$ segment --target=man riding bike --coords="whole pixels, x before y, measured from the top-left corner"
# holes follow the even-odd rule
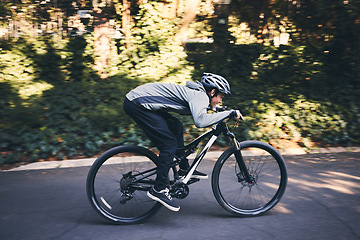
[[[159,155],[158,159],[155,185],[147,194],[150,198],[159,202],[172,211],[179,211],[180,207],[171,197],[167,188],[169,170],[176,154],[179,156],[183,153],[176,151],[184,146],[183,131],[183,125],[178,119],[169,114],[169,112],[176,112],[182,114],[191,114],[196,127],[202,128],[210,126],[226,118],[231,117],[240,118],[242,116],[239,110],[229,110],[221,112],[209,114],[207,112],[208,107],[214,109],[217,105],[222,103],[224,97],[231,94],[229,83],[224,77],[210,73],[204,73],[200,82],[196,82],[188,81],[185,86],[171,83],[149,83],[138,87],[129,92],[126,96],[124,103],[124,110],[138,125],[146,134],[159,150]],[[182,159],[179,166],[179,175],[185,175],[187,169],[190,167],[187,159]],[[206,179],[207,175],[196,170],[191,177],[202,179]]]

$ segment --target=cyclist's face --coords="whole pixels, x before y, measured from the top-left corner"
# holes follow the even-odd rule
[[[210,107],[213,108],[222,103],[223,99],[226,96],[222,93],[218,93],[215,97],[214,94],[215,96],[215,90],[212,90],[210,93],[211,96],[213,96],[210,102]]]

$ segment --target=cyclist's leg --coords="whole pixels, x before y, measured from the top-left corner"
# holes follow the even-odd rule
[[[156,190],[161,190],[165,188],[168,183],[168,174],[174,158],[177,146],[177,140],[175,135],[170,129],[166,120],[162,115],[157,112],[150,111],[135,104],[126,99],[124,102],[124,109],[127,114],[134,119],[137,124],[157,147],[160,152],[158,159],[157,168],[157,175],[155,187]]]
[[[158,148],[160,152],[158,157],[159,161],[157,167],[157,173],[156,182],[154,188],[157,190],[161,190],[165,188],[168,184],[168,176],[174,157],[175,157],[176,145],[171,145],[171,139],[169,138],[166,143],[156,143],[153,141]]]
[[[183,126],[182,122],[168,113],[163,113],[162,115],[166,120],[169,128],[176,138],[177,142],[177,148],[181,150],[179,150],[175,151],[177,156],[181,156],[185,155],[185,151],[183,150],[184,146],[184,134]],[[185,159],[187,158],[181,159],[179,166],[181,169],[188,169],[190,166],[187,159]]]
[[[175,135],[177,142],[177,146],[179,150],[176,151],[176,155],[179,156],[183,156],[185,155],[185,151],[183,150],[184,146],[183,126],[182,122],[168,113],[162,113],[162,115],[166,120],[169,128],[171,132]],[[181,158],[181,160],[179,166],[180,170],[179,174],[182,176],[186,174],[186,171],[188,171],[190,167],[189,162],[187,158]],[[207,174],[195,170],[195,171],[192,176],[192,177],[200,179],[206,179],[208,178]]]

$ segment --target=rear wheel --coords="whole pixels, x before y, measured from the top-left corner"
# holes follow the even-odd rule
[[[157,156],[149,150],[138,146],[126,145],[115,147],[102,154],[94,163],[88,173],[87,182],[87,195],[90,202],[93,207],[99,214],[107,219],[117,223],[121,223],[125,224],[136,223],[143,221],[157,212],[162,205],[150,199],[145,193],[153,186],[156,175],[156,164]]]
[[[226,150],[219,158],[214,167],[212,175],[212,186],[213,192],[218,202],[224,209],[233,214],[243,216],[255,216],[267,212],[279,202],[285,191],[287,183],[287,172],[285,163],[281,155],[271,146],[265,143],[257,141],[245,141],[240,143],[241,153],[253,183],[247,183],[236,161],[235,154],[236,148],[232,147]]]

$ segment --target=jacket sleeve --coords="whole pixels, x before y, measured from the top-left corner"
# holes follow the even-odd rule
[[[207,112],[207,108],[209,105],[209,100],[206,94],[198,94],[198,96],[193,98],[188,102],[191,113],[196,127],[201,128],[207,127],[217,123],[222,120],[228,117],[233,111],[234,110],[230,110],[217,113],[209,114]]]

